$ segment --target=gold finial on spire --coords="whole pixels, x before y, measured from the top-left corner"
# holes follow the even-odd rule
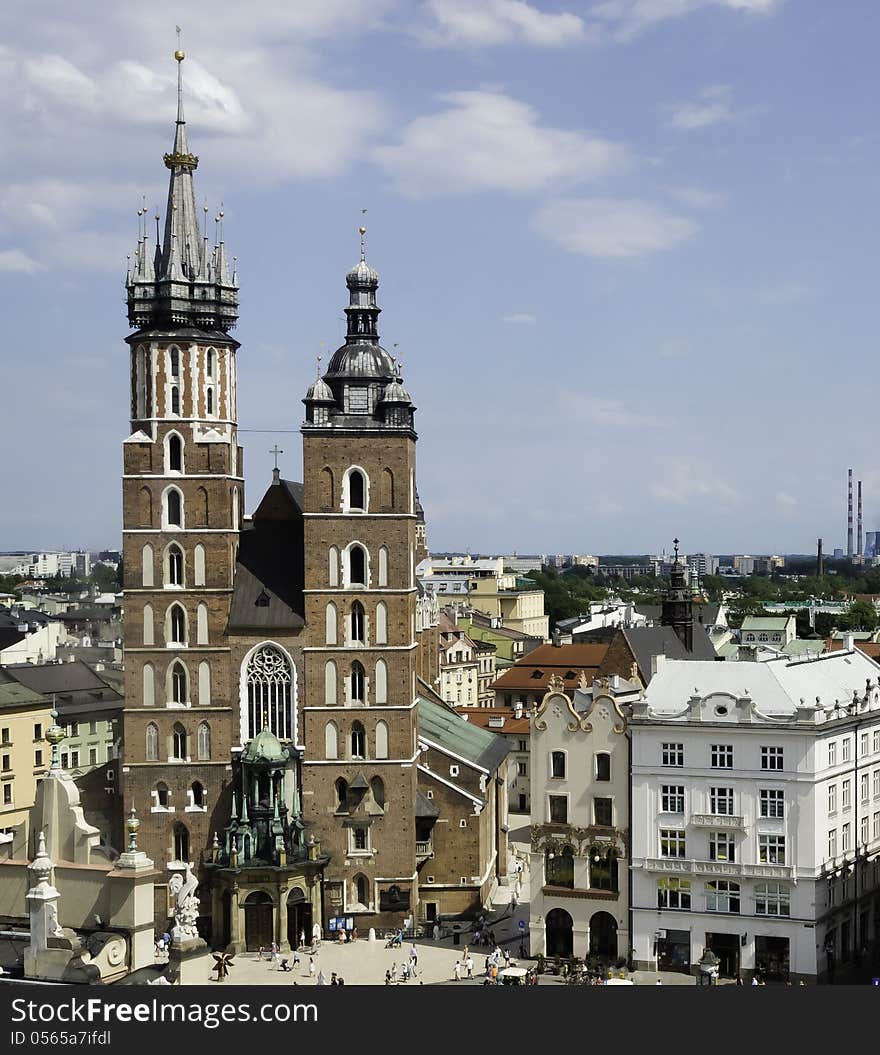
[[[365,261],[365,237],[367,229],[363,224],[359,228],[361,243],[360,247],[361,253],[361,261]],[[367,213],[367,209],[362,207],[361,212],[362,217]]]
[[[321,367],[320,366],[322,359],[322,355],[318,354],[316,358],[316,378],[320,378],[320,371]]]
[[[179,65],[185,59],[185,52],[180,48],[181,40],[181,26],[175,26],[178,46],[174,53],[174,57]]]

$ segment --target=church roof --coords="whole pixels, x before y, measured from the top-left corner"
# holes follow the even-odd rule
[[[280,479],[269,487],[253,516],[253,521],[241,531],[229,619],[229,629],[246,630],[300,630],[304,625],[304,553],[302,515],[303,487],[300,483]]]

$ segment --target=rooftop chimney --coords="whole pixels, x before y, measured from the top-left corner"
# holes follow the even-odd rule
[[[852,476],[853,472],[851,468],[848,471],[848,501],[847,556],[850,560],[853,555],[853,497]]]
[[[863,547],[863,531],[862,508],[862,481],[858,481],[857,488],[857,547],[856,552],[858,557],[861,558],[864,552]]]

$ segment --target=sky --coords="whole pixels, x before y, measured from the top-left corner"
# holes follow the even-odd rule
[[[120,545],[122,441],[129,433],[124,278],[142,203],[164,205],[175,108],[175,25],[181,26],[189,148],[199,155],[196,196],[224,214],[225,240],[240,277],[239,421],[245,450],[246,510],[253,510],[268,484],[277,442],[284,476],[301,479],[302,398],[316,368],[343,340],[344,273],[358,259],[358,228],[365,208],[368,260],[379,270],[382,344],[399,357],[418,412],[418,480],[432,550],[605,553],[660,552],[677,535],[690,552],[805,552],[845,545],[846,469],[864,481],[866,530],[880,529],[880,485],[873,397],[878,258],[876,51],[880,6],[870,0],[373,0],[263,0],[132,4],[5,1],[0,12],[0,307],[0,427],[6,455],[0,474],[0,550]]]

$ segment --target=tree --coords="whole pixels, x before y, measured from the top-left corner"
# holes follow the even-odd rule
[[[867,601],[855,601],[845,612],[840,620],[840,629],[855,631],[872,631],[877,628],[878,619],[874,605]]]

